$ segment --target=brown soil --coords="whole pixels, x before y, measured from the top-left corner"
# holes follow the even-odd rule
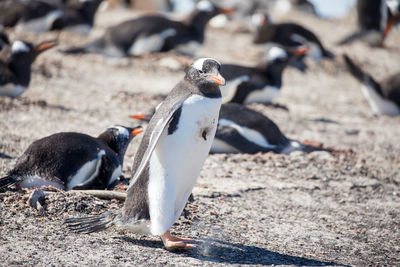
[[[284,86],[277,102],[288,107],[289,111],[254,104],[250,107],[265,113],[276,122],[288,137],[299,140],[310,140],[335,149],[334,153],[322,152],[305,153],[295,152],[290,155],[265,154],[249,155],[211,155],[207,160],[193,193],[195,201],[188,205],[184,213],[173,229],[176,234],[195,238],[198,242],[198,249],[174,253],[164,250],[159,237],[143,236],[111,229],[103,232],[85,235],[70,232],[63,224],[63,218],[82,216],[122,207],[119,201],[100,200],[89,196],[61,192],[47,196],[47,213],[43,214],[26,205],[29,191],[0,193],[0,266],[43,266],[80,265],[131,266],[166,265],[183,266],[244,264],[249,265],[311,265],[400,266],[400,174],[399,117],[374,116],[360,90],[360,86],[345,70],[340,55],[345,51],[378,79],[400,70],[400,33],[394,31],[388,40],[386,48],[371,48],[361,43],[340,47],[335,46],[335,42],[351,31],[355,18],[340,20],[324,20],[297,13],[291,13],[282,18],[297,21],[313,30],[338,57],[332,62],[315,63],[308,60],[309,72],[304,74],[289,68],[284,75]],[[39,138],[61,131],[76,131],[96,135],[106,127],[114,124],[137,125],[128,115],[147,110],[159,102],[182,77],[186,58],[169,53],[165,56],[156,55],[140,58],[119,59],[105,58],[99,55],[66,56],[54,49],[43,54],[34,65],[31,86],[21,99],[13,100],[0,98],[0,176],[7,173],[30,143]],[[199,56],[215,57],[221,61],[254,66],[261,50],[251,45],[251,35],[210,28]],[[89,38],[94,39],[107,26],[131,16],[128,12],[108,11],[99,14],[97,27]],[[60,33],[60,47],[85,43],[87,38],[68,33]],[[133,141],[126,155],[124,177],[130,177],[130,169],[140,138]],[[21,37],[37,41],[57,37],[57,32],[39,36],[25,34]]]

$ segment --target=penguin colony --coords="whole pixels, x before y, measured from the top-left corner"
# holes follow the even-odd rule
[[[265,46],[264,56],[252,66],[224,63],[212,58],[194,58],[182,76],[182,80],[176,84],[165,99],[148,114],[134,114],[132,118],[149,122],[135,156],[125,204],[121,210],[88,217],[70,218],[66,220],[67,226],[75,231],[88,233],[103,230],[112,226],[138,233],[159,235],[166,249],[194,248],[193,240],[172,235],[170,231],[173,224],[179,218],[192,191],[208,153],[247,153],[270,152],[286,154],[296,150],[306,151],[307,146],[285,136],[276,123],[264,115],[246,106],[251,103],[272,104],[282,88],[284,69],[293,66],[304,72],[308,69],[303,59],[310,57],[319,62],[324,59],[335,60],[335,55],[325,47],[315,34],[301,25],[292,22],[274,23],[269,14],[250,12],[246,8],[245,12],[253,24],[253,43]],[[33,142],[19,158],[16,164],[0,182],[0,190],[52,186],[63,190],[111,188],[122,173],[125,152],[133,137],[142,132],[142,128],[137,126],[133,128],[115,125],[108,127],[96,138],[83,133],[71,132],[56,133]],[[0,29],[0,97],[18,98],[28,89],[31,79],[31,66],[39,54],[58,45],[54,39],[35,44],[22,40],[10,38],[7,34],[11,26],[18,32],[31,31],[38,33],[57,30],[72,31],[87,35],[94,25],[95,14],[102,0],[49,0],[17,1],[7,0],[0,2],[0,24],[8,30]],[[204,0],[197,2],[187,18],[179,21],[163,15],[146,15],[120,23],[107,29],[100,38],[83,46],[60,49],[65,55],[74,54],[98,53],[108,57],[144,56],[148,54],[171,51],[190,57],[195,57],[204,41],[207,23],[218,15],[231,14],[236,9],[217,6],[211,2]],[[338,43],[345,46],[359,38],[372,46],[382,46],[392,27],[400,22],[399,8],[389,8],[384,0],[378,1],[357,0],[358,30]],[[366,72],[347,54],[342,58],[350,74],[362,84],[364,94],[375,114],[394,116],[400,115],[400,73],[394,74],[379,83],[371,74]],[[307,12],[314,13],[312,6],[308,1],[296,1],[307,4]]]

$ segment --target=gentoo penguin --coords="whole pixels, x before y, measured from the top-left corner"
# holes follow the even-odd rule
[[[253,41],[256,44],[272,43],[286,47],[308,46],[309,48],[307,55],[313,58],[314,60],[319,61],[323,58],[333,59],[334,55],[323,46],[321,42],[314,33],[300,25],[295,23],[273,23],[271,17],[265,14],[255,14],[253,17],[253,23],[257,25],[257,27]]]
[[[90,136],[85,134],[73,132],[67,132],[57,133],[33,142],[18,160],[14,168],[10,171],[6,177],[0,179],[0,188],[7,188],[15,185],[17,188],[31,188],[43,186],[53,186],[64,190],[79,189],[104,189],[115,181],[121,174],[125,151],[133,137],[143,131],[141,127],[130,128],[119,126],[112,126],[108,128],[96,138]]]
[[[298,142],[287,138],[280,130],[278,126],[269,118],[258,112],[236,103],[227,103],[221,105],[216,134],[211,148],[210,153],[243,153],[254,154],[260,152],[273,152],[277,153],[288,154],[296,150],[301,150],[305,147]],[[145,121],[149,121],[154,114],[154,110],[146,114],[136,114],[131,116],[131,118]]]
[[[57,44],[53,41],[46,41],[39,44],[35,46],[33,44],[26,42],[17,40],[13,42],[11,49],[11,55],[7,61],[0,61],[0,96],[6,96],[14,98],[19,96],[26,90],[29,85],[31,76],[31,66],[34,61],[38,55],[44,51],[49,49],[55,46]]]
[[[255,102],[265,103],[267,104],[272,102],[275,97],[279,94],[282,83],[282,74],[287,65],[296,57],[303,55],[308,52],[308,47],[301,47],[291,50],[282,48],[277,46],[273,46],[268,51],[264,59],[255,67],[247,67],[239,65],[227,64],[223,64],[222,69],[222,75],[226,78],[227,84],[222,90],[223,99],[223,103],[232,102],[243,104],[247,104]]]
[[[387,5],[386,0],[376,0],[372,1],[368,0],[357,0],[358,29],[353,33],[339,42],[339,45],[347,44],[359,39],[367,43],[372,46],[382,46],[386,37],[387,37],[393,25],[400,21],[400,14],[393,15],[388,6]]]
[[[162,15],[150,15],[127,21],[112,27],[107,30],[103,37],[83,47],[71,48],[64,50],[65,53],[100,53],[107,56],[119,57],[130,56],[139,56],[145,54],[157,52],[165,52],[173,49],[178,52],[186,55],[193,56],[204,40],[204,33],[207,22],[213,17],[219,13],[230,12],[230,10],[221,9],[216,7],[208,1],[204,0],[197,3],[196,8],[189,16],[186,21],[174,21],[167,18]]]
[[[10,27],[17,26],[16,31],[22,31],[43,32],[62,29],[83,34],[88,34],[93,25],[96,11],[103,0],[39,0],[23,1],[7,0],[0,3],[0,24],[6,27]]]
[[[159,107],[150,121],[135,158],[133,166],[133,177],[128,188],[126,201],[122,210],[117,213],[107,212],[101,215],[83,218],[73,218],[66,221],[70,228],[83,232],[92,232],[104,229],[113,225],[139,233],[149,233],[160,236],[167,249],[187,248],[195,246],[187,239],[171,236],[170,229],[182,212],[211,147],[217,127],[218,117],[222,99],[219,85],[224,85],[224,79],[219,73],[221,66],[216,60],[209,58],[202,58],[197,60],[188,67],[184,79],[178,83]]]
[[[364,71],[358,66],[346,55],[344,55],[344,59],[348,69],[351,74],[359,81],[364,85],[362,89],[364,95],[368,101],[372,109],[375,114],[384,114],[392,116],[400,115],[400,72],[390,76],[379,83],[375,81],[373,77]]]

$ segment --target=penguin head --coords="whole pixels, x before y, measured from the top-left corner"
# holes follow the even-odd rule
[[[125,152],[130,142],[134,137],[142,132],[142,128],[143,127],[139,126],[132,128],[116,125],[106,128],[97,138],[100,140],[118,154],[121,163],[122,163]]]
[[[225,79],[221,76],[220,72],[221,68],[221,64],[217,60],[210,58],[200,58],[190,65],[186,72],[185,80],[186,80],[193,84],[197,86],[201,89],[218,87],[218,85],[225,85]]]
[[[195,8],[191,14],[190,19],[191,24],[195,27],[198,26],[204,26],[210,19],[219,14],[231,14],[235,12],[235,10],[233,9],[222,8],[218,7],[213,3],[211,1],[205,0],[201,0],[196,4]]]
[[[11,47],[11,55],[12,53],[11,60],[13,61],[17,61],[21,64],[28,64],[28,65],[32,64],[38,55],[43,52],[55,46],[57,42],[53,41],[46,41],[41,43],[37,45],[36,46],[31,43],[23,41],[17,40],[15,41],[14,41]]]
[[[286,66],[287,66],[294,60],[306,54],[310,49],[306,46],[301,46],[294,48],[286,48],[278,46],[273,46],[268,49],[263,60],[259,63],[259,67],[266,69],[273,72],[277,74],[282,72]]]

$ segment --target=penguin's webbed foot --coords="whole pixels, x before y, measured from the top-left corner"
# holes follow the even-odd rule
[[[162,235],[161,234],[161,238],[166,249],[169,250],[174,250],[185,249],[194,248],[197,246],[194,244],[189,242],[193,241],[192,239],[188,238],[183,238],[171,235],[171,234],[169,230]]]
[[[45,195],[46,195],[44,191],[40,189],[34,189],[28,199],[28,204],[32,207],[40,212],[44,212],[46,209],[47,203],[46,205]]]

